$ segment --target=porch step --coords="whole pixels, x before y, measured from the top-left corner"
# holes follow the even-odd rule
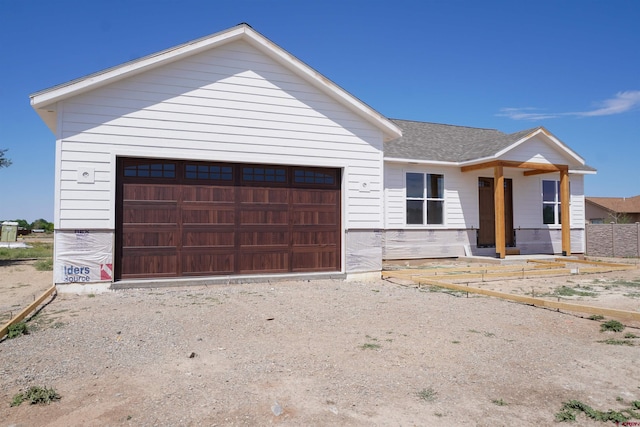
[[[506,248],[505,253],[507,255],[520,255],[520,249],[516,248]]]

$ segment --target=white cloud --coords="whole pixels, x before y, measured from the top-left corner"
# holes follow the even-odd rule
[[[502,108],[497,116],[506,117],[516,120],[538,120],[545,119],[556,118],[560,115],[550,113],[534,112],[540,110],[532,107],[528,107],[526,108]]]
[[[569,113],[567,114],[585,117],[610,115],[623,113],[631,110],[640,105],[640,91],[636,90],[637,91],[626,91],[617,93],[615,97],[604,101],[600,103],[601,107],[595,110],[583,112]]]
[[[497,116],[507,117],[516,120],[537,120],[558,118],[564,116],[588,117],[601,116],[620,114],[634,109],[640,107],[640,90],[618,92],[614,97],[598,103],[598,108],[589,111],[577,112],[551,113],[536,112],[540,110],[532,107],[522,108],[502,108]]]

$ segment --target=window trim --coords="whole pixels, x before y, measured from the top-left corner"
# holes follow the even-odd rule
[[[542,210],[541,212],[542,216],[541,221],[543,226],[546,226],[550,228],[554,228],[561,227],[561,216],[560,179],[541,179],[541,198]],[[545,182],[551,182],[555,183],[554,188],[555,189],[554,200],[552,201],[544,201],[544,188]],[[544,209],[546,205],[550,205],[553,207],[554,215],[554,223],[545,223],[544,213]]]
[[[447,223],[446,210],[446,204],[445,173],[434,173],[419,171],[404,170],[404,226],[414,228],[445,228]],[[408,223],[407,201],[422,201],[422,222],[418,224]],[[423,193],[421,197],[410,197],[408,194],[408,180],[409,174],[422,175],[422,191]],[[442,223],[428,223],[429,216],[429,212],[428,208],[429,202],[441,202],[441,211]],[[429,193],[429,183],[428,181],[431,176],[441,177],[442,181],[442,197],[428,197]]]

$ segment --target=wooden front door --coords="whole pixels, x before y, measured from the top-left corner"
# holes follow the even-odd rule
[[[161,278],[216,275],[341,271],[341,174],[339,169],[184,161],[122,158],[118,160],[116,254],[116,279]]]
[[[479,227],[477,237],[477,247],[495,247],[495,213],[494,190],[494,178],[479,177],[478,181],[479,197]],[[513,203],[512,180],[505,178],[504,182],[505,188],[505,241],[507,247],[513,247],[515,243],[514,241],[513,218]]]

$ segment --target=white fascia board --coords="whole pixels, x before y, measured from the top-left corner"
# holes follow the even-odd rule
[[[597,173],[597,171],[589,170],[581,170],[569,169],[569,174],[582,175],[596,175]]]
[[[34,93],[30,96],[33,109],[40,109],[65,99],[105,85],[110,83],[177,60],[183,57],[193,55],[217,45],[223,44],[236,39],[244,33],[244,28],[240,26],[166,50],[92,74],[49,89]]]
[[[392,163],[413,164],[426,165],[441,166],[445,166],[456,167],[460,166],[460,163],[456,162],[435,161],[431,160],[407,159],[401,158],[389,158],[385,157],[384,162]]]
[[[585,160],[563,143],[559,140],[543,127],[540,127],[534,131],[526,136],[517,141],[513,144],[496,153],[494,158],[498,158],[534,137],[541,134],[543,135],[558,148],[566,154],[584,166]]]

